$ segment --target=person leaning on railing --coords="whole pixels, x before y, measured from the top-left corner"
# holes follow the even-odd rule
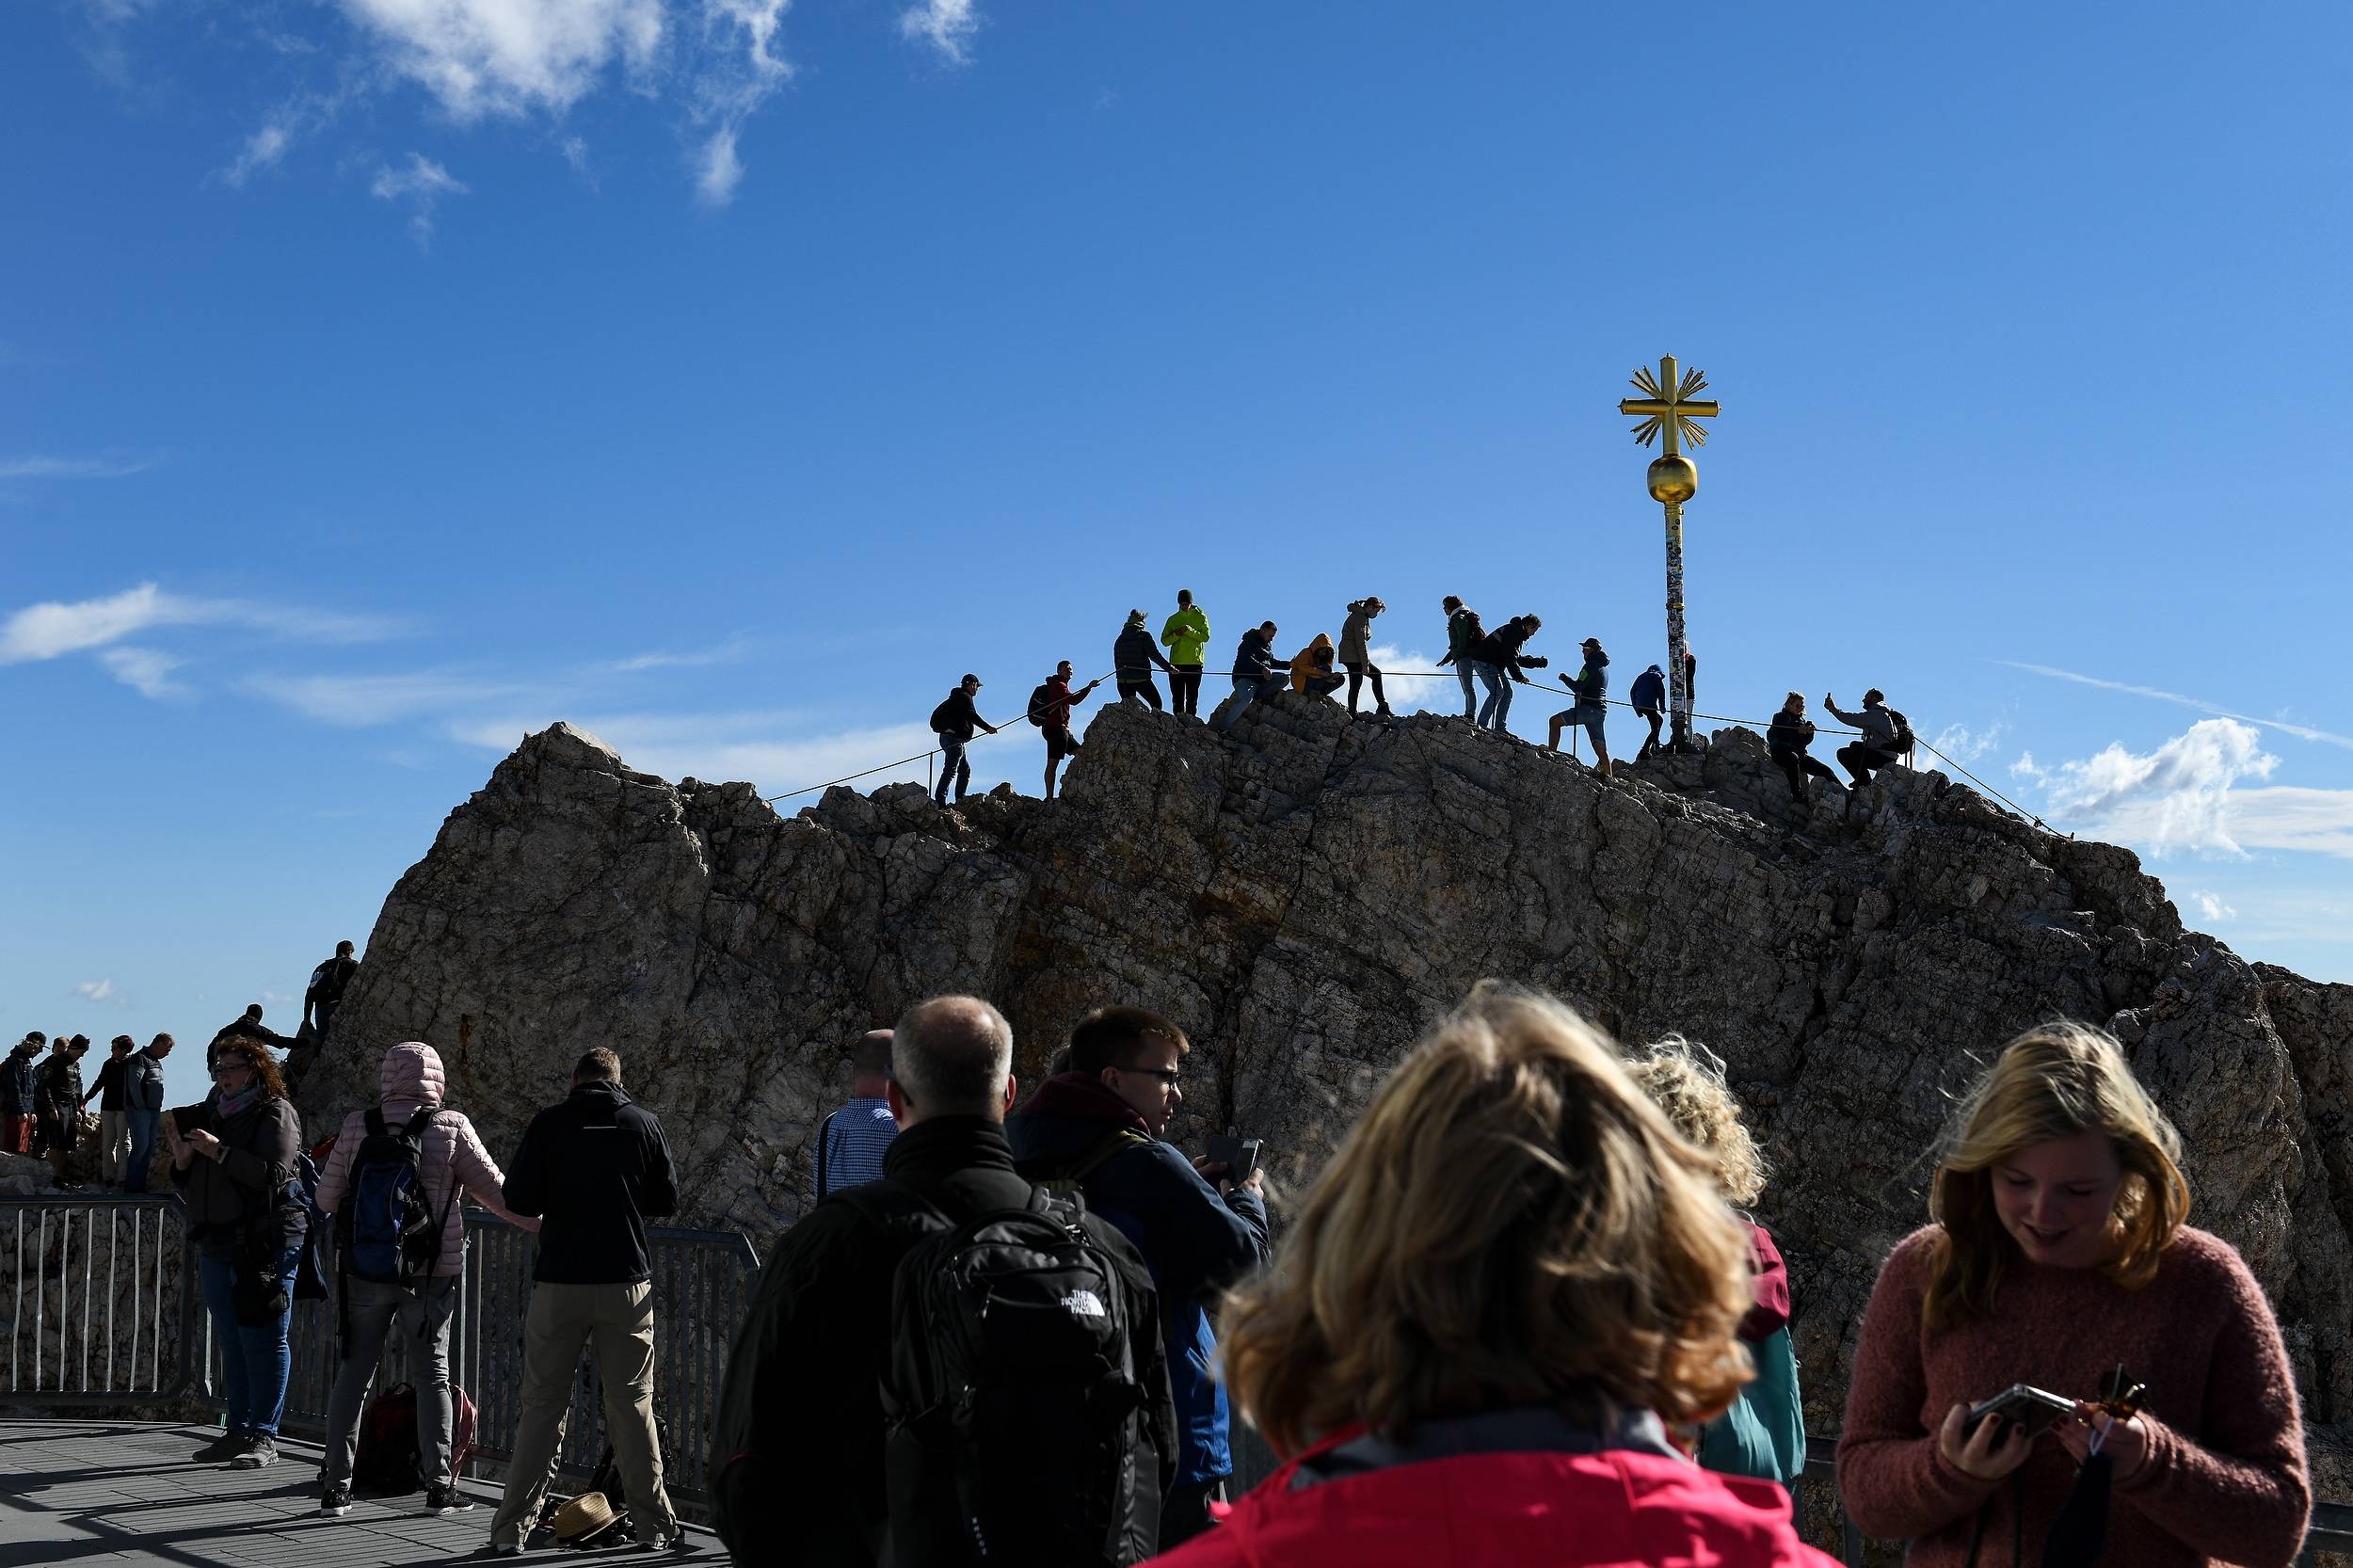
[[[2260,1287],[2230,1244],[2184,1224],[2190,1194],[2177,1166],[2179,1137],[2132,1074],[2115,1039],[2088,1026],[2055,1022],[2013,1039],[1966,1098],[1942,1145],[1932,1184],[1931,1224],[1901,1241],[1883,1267],[1863,1323],[1837,1458],[1839,1486],[1850,1517],[1867,1535],[1911,1538],[1910,1568],[2039,1560],[2064,1510],[2071,1533],[2106,1503],[2106,1549],[2058,1559],[2170,1568],[2221,1561],[2267,1568],[2296,1558],[2312,1501],[2296,1392],[2281,1337]],[[2067,1415],[2041,1432],[1989,1418],[1970,1429],[1967,1412],[2018,1383],[2088,1401],[2118,1367],[2147,1385],[2137,1414],[2105,1432],[2106,1464],[2083,1468],[2084,1501],[2070,1510],[2095,1429]]]
[[[302,1209],[285,1199],[300,1148],[298,1117],[288,1100],[276,1064],[264,1046],[238,1036],[217,1044],[211,1069],[218,1093],[212,1101],[168,1112],[164,1124],[176,1182],[182,1190],[198,1251],[200,1291],[224,1359],[227,1424],[223,1437],[193,1457],[252,1469],[271,1463],[291,1366],[287,1338],[292,1282],[308,1221]]]

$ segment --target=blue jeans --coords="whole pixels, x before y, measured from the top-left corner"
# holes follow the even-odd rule
[[[300,1250],[289,1247],[280,1259],[278,1286],[289,1294],[289,1306],[269,1322],[247,1327],[237,1322],[234,1288],[234,1266],[228,1255],[200,1254],[200,1280],[202,1298],[223,1354],[228,1430],[275,1435],[283,1405],[291,1367],[288,1340],[292,1284]]]
[[[1476,722],[1477,701],[1472,663],[1466,659],[1457,659],[1455,666],[1462,689],[1465,706],[1464,718]]]
[[[125,1112],[128,1122],[131,1143],[128,1167],[124,1173],[123,1191],[129,1193],[145,1193],[160,1123],[160,1111],[130,1109]]]
[[[1471,667],[1487,694],[1475,721],[1482,727],[1498,731],[1508,730],[1508,714],[1513,696],[1512,682],[1500,665],[1475,661]]]
[[[1222,731],[1229,730],[1251,703],[1284,688],[1289,680],[1287,674],[1271,674],[1262,678],[1246,675],[1234,675],[1232,694],[1215,710],[1208,722],[1209,726]]]
[[[936,733],[936,737],[941,752],[940,772],[936,792],[936,800],[942,805],[948,804],[952,785],[955,799],[962,801],[968,788],[970,773],[967,751],[970,741],[945,733]]]

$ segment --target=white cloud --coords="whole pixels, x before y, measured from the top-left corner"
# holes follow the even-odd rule
[[[631,72],[643,73],[652,66],[664,40],[665,21],[663,0],[341,0],[341,10],[379,43],[392,70],[426,89],[461,124],[488,116],[516,118],[536,111],[560,115],[593,89],[616,59]]]
[[[1961,764],[1973,762],[1993,752],[2006,728],[2005,723],[1997,720],[1980,731],[1957,724],[1948,726],[1928,742],[1929,747]]]
[[[2274,787],[2232,792],[2225,819],[2231,836],[2247,848],[2317,853],[2353,859],[2353,790],[2329,790],[2297,787]]]
[[[128,999],[121,995],[108,979],[77,983],[72,988],[72,993],[94,1004],[110,1004],[120,1007],[129,1005]]]
[[[109,597],[71,602],[44,601],[15,612],[0,622],[0,664],[45,660],[107,645],[153,628],[190,625],[232,625],[299,640],[344,643],[380,640],[400,633],[400,624],[385,617],[314,612],[248,600],[205,599],[170,594],[149,582]]]
[[[978,29],[979,19],[972,0],[921,0],[900,12],[899,25],[903,38],[928,43],[947,62],[958,65],[968,63],[970,40]]]
[[[152,465],[140,460],[64,458],[41,456],[27,456],[14,458],[0,458],[0,480],[31,479],[98,479],[123,477],[142,472]]]
[[[2227,808],[2231,788],[2241,779],[2268,777],[2279,760],[2260,750],[2260,735],[2253,727],[2229,718],[2203,719],[2147,755],[2137,754],[2115,743],[2088,760],[2064,762],[2040,777],[2051,816],[2107,836],[2147,845],[2159,855],[2178,850],[2240,856],[2245,851],[2231,830]]]
[[[926,779],[925,755],[936,745],[928,726],[912,723],[808,734],[792,733],[800,716],[783,710],[699,713],[623,713],[568,720],[606,743],[633,769],[675,779],[691,776],[709,781],[750,781],[766,795],[861,773],[856,787],[866,792],[890,782]],[[452,725],[449,733],[461,743],[504,754],[565,714],[546,712],[539,718],[508,718]],[[971,752],[976,779],[990,761],[1016,765],[1016,744],[1025,737],[1034,744],[1037,733],[1016,714],[1000,737],[977,736]],[[787,812],[816,801],[813,792],[777,804]]]
[[[605,664],[596,667],[607,673],[632,673],[650,669],[704,667],[734,662],[749,651],[752,643],[742,633],[737,633],[719,645],[708,648],[680,652],[654,650]]]
[[[2247,714],[2203,699],[2145,686],[2098,678],[2041,664],[2012,661],[1995,661],[2010,667],[2090,687],[2145,696],[2303,738],[2353,749],[2353,738],[2282,720]]]
[[[2235,919],[2238,911],[2212,892],[2192,889],[2187,895],[2197,910],[2199,918],[2209,922],[2219,923]]]
[[[436,205],[443,196],[469,194],[469,187],[450,175],[442,166],[411,151],[408,167],[399,170],[388,166],[380,168],[370,188],[376,198],[389,201],[408,200],[411,205],[410,230],[421,248],[430,247]]]
[[[458,670],[438,669],[374,675],[255,676],[246,682],[248,689],[316,721],[345,728],[366,728],[407,718],[517,698],[528,690],[517,683],[490,680]]]
[[[705,205],[722,207],[730,201],[741,181],[744,170],[736,152],[738,125],[731,121],[721,126],[708,137],[695,161],[696,193]]]
[[[695,74],[693,91],[695,120],[714,126],[692,160],[698,197],[706,206],[723,206],[731,200],[744,172],[738,151],[741,131],[751,114],[792,77],[792,66],[774,51],[776,38],[791,0],[701,0],[703,62]]]
[[[1423,711],[1449,713],[1459,712],[1461,696],[1458,679],[1449,668],[1435,676],[1388,674],[1391,669],[1426,671],[1438,669],[1433,656],[1381,643],[1368,648],[1373,664],[1384,671],[1384,690],[1393,710],[1401,712]],[[1369,706],[1369,686],[1360,696],[1360,706]],[[1345,701],[1345,687],[1341,688],[1340,696]]]
[[[230,186],[241,188],[254,173],[276,167],[282,159],[293,139],[293,128],[283,120],[272,120],[252,133],[242,146],[235,159],[221,173],[221,177]]]
[[[171,672],[183,664],[184,660],[157,650],[124,646],[104,648],[98,655],[101,664],[119,680],[153,700],[186,696],[186,688],[171,681],[168,678]]]

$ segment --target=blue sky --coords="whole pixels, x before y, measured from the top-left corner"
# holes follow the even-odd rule
[[[255,998],[291,1029],[303,977],[341,936],[364,941],[385,891],[524,729],[570,717],[649,769],[790,789],[920,748],[930,706],[968,667],[1001,717],[1064,656],[1096,672],[1125,613],[1196,590],[1225,649],[1264,616],[1299,642],[1373,592],[1399,664],[1443,647],[1436,598],[1546,616],[1540,650],[1602,636],[1623,684],[1662,649],[1659,519],[1616,403],[1631,368],[1675,351],[1724,402],[1689,513],[1690,607],[1704,712],[1764,716],[1788,686],[1853,702],[1873,683],[1990,782],[2061,824],[2139,847],[2192,920],[2251,955],[2353,981],[2353,712],[2347,710],[2346,173],[2351,14],[2340,6],[1879,8],[1097,5],[1018,8],[988,0],[27,0],[0,15],[0,723],[12,743],[0,830],[8,1027],[204,1035]],[[977,781],[1036,788],[1041,748],[1028,727],[975,749]]]

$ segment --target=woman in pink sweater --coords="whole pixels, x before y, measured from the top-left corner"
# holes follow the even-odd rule
[[[2132,1075],[2115,1040],[2095,1029],[2062,1023],[2038,1027],[2011,1042],[1969,1096],[1941,1150],[1931,1192],[1932,1224],[1902,1240],[1882,1269],[1863,1323],[1836,1466],[1848,1512],[1866,1535],[1911,1539],[1910,1568],[1958,1568],[1970,1561],[2009,1565],[2018,1542],[2032,1563],[2074,1487],[2093,1430],[2073,1416],[2038,1432],[1992,1419],[1967,1429],[1967,1410],[2021,1382],[2087,1402],[2119,1364],[2148,1386],[2137,1415],[2108,1432],[2114,1483],[2104,1563],[2156,1568],[2224,1563],[2277,1568],[2295,1559],[2310,1512],[2310,1490],[2297,1397],[2280,1332],[2259,1286],[2228,1243],[2185,1224],[2189,1194],[2176,1164],[2180,1139]]]

